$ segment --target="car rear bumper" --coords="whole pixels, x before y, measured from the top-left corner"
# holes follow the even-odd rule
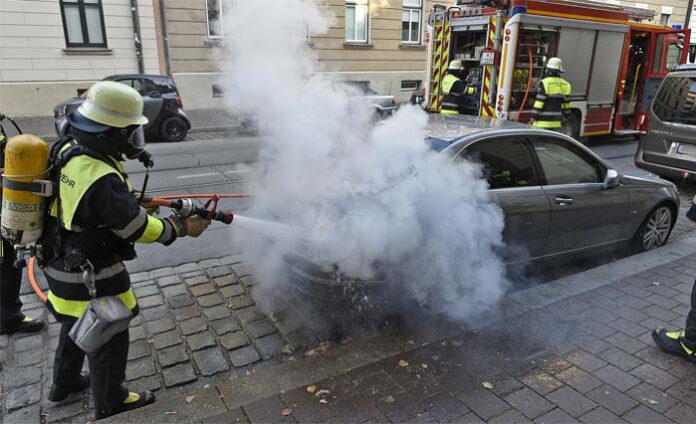
[[[639,168],[643,169],[663,177],[674,179],[692,178],[696,177],[696,157],[693,161],[686,158],[676,158],[670,155],[665,155],[643,151],[645,150],[640,146],[636,153],[635,160],[635,165]]]

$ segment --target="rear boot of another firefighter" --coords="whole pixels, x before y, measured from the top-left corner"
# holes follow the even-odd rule
[[[687,339],[684,331],[668,331],[662,327],[655,329],[652,333],[653,341],[663,350],[668,353],[683,357],[684,358],[691,362],[696,362],[696,343]]]
[[[155,403],[155,395],[150,391],[145,391],[143,392],[128,392],[124,400],[117,406],[110,411],[102,410],[96,410],[96,420],[104,419],[127,411],[134,410]]]
[[[78,393],[83,391],[90,387],[90,378],[88,374],[82,374],[74,381],[68,385],[54,384],[51,389],[48,395],[48,400],[52,402],[60,402],[68,398],[71,393]]]

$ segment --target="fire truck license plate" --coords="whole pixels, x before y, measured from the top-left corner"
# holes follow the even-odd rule
[[[495,61],[495,52],[482,52],[481,55],[480,64],[485,66],[488,65],[494,65]]]

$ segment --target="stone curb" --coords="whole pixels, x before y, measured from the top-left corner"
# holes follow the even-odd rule
[[[392,338],[379,334],[364,338],[315,357],[306,357],[274,367],[262,369],[249,375],[235,376],[212,387],[194,393],[190,404],[178,397],[163,400],[143,409],[119,415],[105,422],[118,423],[141,422],[149,419],[155,422],[186,422],[203,419],[246,404],[273,394],[286,391],[328,378],[345,371],[374,363],[391,356],[427,345],[427,343],[410,346]],[[658,249],[629,257],[541,285],[506,295],[497,310],[481,321],[488,325],[564,300],[652,268],[657,267],[696,253],[696,236],[690,236]]]

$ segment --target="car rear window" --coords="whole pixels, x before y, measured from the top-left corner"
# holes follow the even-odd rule
[[[653,110],[656,116],[662,121],[692,125],[696,125],[696,76],[675,75],[665,78],[655,98],[653,105]]]

